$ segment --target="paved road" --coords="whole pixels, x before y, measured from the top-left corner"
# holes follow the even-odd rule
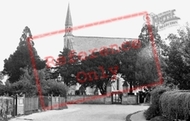
[[[80,104],[77,104],[73,105],[68,105],[68,109],[60,110],[54,110],[38,113],[33,114],[26,116],[18,117],[14,119],[9,120],[12,121],[24,121],[22,120],[28,121],[26,120],[35,121],[125,121],[126,116],[131,113],[141,110],[144,110],[148,108],[148,106],[140,106],[122,105],[88,105]]]

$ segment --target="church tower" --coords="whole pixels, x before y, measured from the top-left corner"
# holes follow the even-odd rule
[[[67,16],[66,14],[65,28],[66,32],[65,30],[64,41],[64,48],[69,48],[67,49],[73,50],[73,44],[72,46],[73,37],[74,37],[72,33],[72,27],[73,27],[71,15],[70,8],[69,4],[68,3]]]

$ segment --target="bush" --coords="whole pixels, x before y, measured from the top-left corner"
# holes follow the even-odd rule
[[[66,97],[67,95],[68,87],[64,84],[59,82],[48,80],[47,82],[49,87],[48,92],[49,94],[53,94],[55,96],[59,96],[60,95],[62,97]]]
[[[4,95],[5,92],[6,94],[6,86],[5,85],[1,85],[0,83],[0,96]]]
[[[167,91],[172,90],[168,87],[161,86],[157,87],[153,90],[151,92],[151,103],[149,108],[144,112],[144,117],[145,115],[146,120],[149,120],[157,116],[161,116],[161,113],[159,107],[159,99],[162,94]]]
[[[151,121],[168,121],[166,117],[161,116],[157,116],[155,117],[150,120]]]
[[[169,120],[178,119],[176,118],[181,119],[188,119],[190,115],[189,109],[190,111],[190,91],[185,90],[181,91],[179,90],[177,91],[169,91],[163,94],[160,98],[160,108],[163,115],[167,116]]]
[[[149,120],[155,117],[156,116],[160,115],[158,108],[159,107],[155,105],[151,105],[144,113],[144,115],[147,121],[148,120]]]

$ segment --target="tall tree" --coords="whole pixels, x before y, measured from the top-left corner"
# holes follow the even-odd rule
[[[23,75],[23,72],[19,69],[27,67],[31,75],[33,68],[34,64],[36,64],[36,69],[39,70],[45,67],[45,61],[44,61],[39,57],[35,48],[34,47],[34,42],[30,39],[32,39],[32,35],[30,29],[26,26],[23,31],[23,33],[20,39],[20,41],[19,46],[18,46],[16,51],[12,54],[11,54],[9,58],[4,60],[4,68],[3,73],[7,74],[11,83],[18,81],[21,75]]]
[[[165,72],[168,78],[170,79],[166,80],[167,82],[168,83],[173,83],[179,87],[181,89],[190,89],[190,51],[190,29],[188,25],[187,25],[185,29],[180,29],[178,30],[178,34],[168,34],[170,35],[166,38],[170,41],[169,47],[165,48],[166,54],[165,53],[166,57],[167,68],[165,68]]]
[[[120,62],[118,57],[118,51],[114,49],[110,48],[105,48],[97,52],[94,52],[87,56],[86,57],[81,63],[81,65],[79,65],[78,71],[76,74],[76,78],[78,82],[82,84],[86,87],[88,86],[92,86],[96,85],[99,89],[101,93],[102,94],[106,94],[106,88],[109,83],[110,85],[110,81],[113,77],[113,75],[116,75],[119,69],[120,65],[119,66]]]
[[[136,40],[132,40],[134,41],[127,41],[122,44],[120,50],[121,48],[121,52],[119,57],[120,61],[121,64],[119,73],[123,74],[121,76],[125,79],[125,83],[123,84],[127,84],[128,81],[130,88],[129,94],[132,94],[133,90],[132,91],[132,86],[135,86],[136,84],[135,71],[136,73],[136,64],[135,66],[137,59],[137,55],[141,46],[141,45],[140,41]]]
[[[162,81],[162,70],[165,65],[163,56],[161,56],[162,49],[166,47],[164,43],[161,39],[161,37],[158,33],[158,30],[152,25],[148,25],[146,24],[141,30],[141,32],[139,36],[139,40],[141,41],[141,46],[140,50],[137,55],[136,67],[136,71],[135,76],[139,86],[140,85],[150,84],[150,83]]]
[[[54,75],[56,75],[55,78],[59,75],[59,72],[64,79],[64,82],[69,86],[77,83],[77,82],[83,85],[84,87],[96,85],[100,90],[102,94],[105,94],[106,92],[106,86],[112,76],[113,75],[117,73],[118,67],[119,62],[115,55],[114,56],[115,51],[114,49],[106,48],[98,52],[95,52],[85,57],[77,56],[77,54],[73,51],[66,48],[60,53],[58,60],[57,61],[57,65],[54,69],[58,71],[55,71]]]

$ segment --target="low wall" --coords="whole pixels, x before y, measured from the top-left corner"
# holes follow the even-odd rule
[[[79,95],[81,96],[75,95],[77,96],[73,95],[68,95],[67,98],[67,103],[70,104],[105,104],[105,98],[107,97],[103,97],[102,95]]]
[[[68,95],[66,100],[67,104],[112,104],[111,97],[112,96],[105,97],[107,96],[97,95]],[[128,95],[126,96],[122,96],[122,104],[125,105],[133,105],[138,104],[137,95]]]
[[[127,105],[133,105],[138,104],[138,99],[137,101],[138,96],[134,95],[129,95],[127,96],[123,96],[122,99],[122,104]]]
[[[100,95],[90,96],[91,95],[87,95],[85,96],[84,97],[84,104],[105,104],[105,97],[104,97]]]

